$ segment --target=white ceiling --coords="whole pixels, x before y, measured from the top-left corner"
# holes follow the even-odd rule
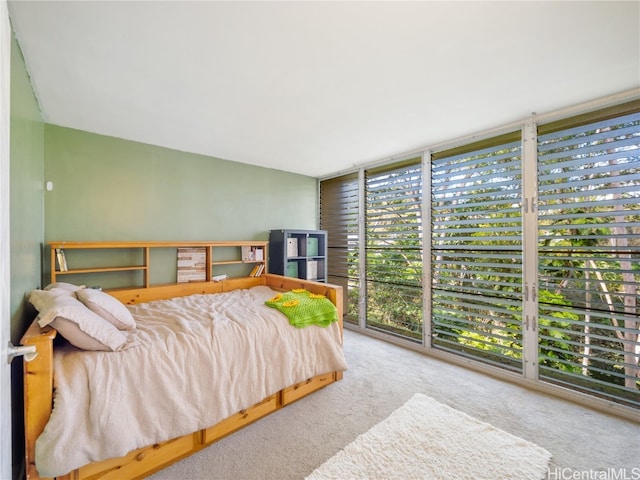
[[[50,1],[9,1],[10,16],[46,122],[54,124],[195,153],[319,177],[518,120],[534,112],[543,113],[640,86],[640,1],[481,2],[322,2]]]

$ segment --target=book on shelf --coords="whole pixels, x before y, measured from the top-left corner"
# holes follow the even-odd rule
[[[61,248],[57,248],[55,249],[56,253],[56,257],[58,265],[58,270],[62,272],[68,271],[68,267],[64,250]]]
[[[190,248],[184,247],[177,248],[177,283],[183,283],[205,281],[207,268],[206,259],[206,247],[200,247]]]
[[[256,264],[252,269],[249,275],[249,276],[253,277],[257,276],[258,270],[259,272],[260,264]]]
[[[264,271],[265,267],[265,264],[261,263],[263,264],[257,264],[252,270],[249,276],[253,277],[257,277],[261,276]]]

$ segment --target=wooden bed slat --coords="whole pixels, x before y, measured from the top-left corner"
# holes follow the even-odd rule
[[[27,478],[40,478],[35,467],[35,441],[43,430],[49,418],[53,404],[53,342],[58,332],[50,327],[41,328],[35,320],[21,339],[21,345],[32,345],[36,347],[37,355],[34,359],[28,362],[24,360],[24,390],[25,406],[24,410],[25,424],[25,457]]]

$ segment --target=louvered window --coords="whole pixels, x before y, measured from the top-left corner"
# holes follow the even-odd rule
[[[640,399],[640,101],[635,101],[553,122],[537,124],[535,116],[522,123],[520,131],[442,151],[424,150],[428,160],[416,159],[365,170],[321,183],[321,226],[330,232],[334,269],[329,262],[331,281],[348,285],[350,318],[361,328],[387,333],[422,344],[425,348],[458,355],[518,373],[537,385],[558,385],[639,409]]]
[[[359,317],[358,307],[360,290],[359,273],[359,234],[358,229],[359,207],[359,183],[357,174],[353,174],[322,181],[320,185],[320,228],[327,231],[328,243],[328,282],[343,286],[345,321],[357,324]]]
[[[366,210],[366,323],[367,327],[382,330],[415,340],[422,341],[422,175],[421,158],[400,164],[366,172],[365,200]]]
[[[523,266],[521,202],[522,191],[521,160],[519,133],[494,139],[483,144],[470,145],[458,151],[439,152],[433,156],[431,172],[431,253],[432,257],[431,342],[433,347],[459,353],[499,366],[520,370],[522,365],[523,338],[522,333],[522,270]]]
[[[599,121],[592,121],[572,126],[542,126],[538,138],[539,200],[539,306],[540,378],[589,391],[608,398],[619,398],[636,406],[640,405],[638,360],[640,356],[639,304],[640,266],[640,113],[631,113]]]

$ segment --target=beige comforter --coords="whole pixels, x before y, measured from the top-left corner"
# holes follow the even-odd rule
[[[63,347],[54,354],[54,407],[50,420],[36,443],[36,466],[41,476],[48,477],[65,474],[87,463],[125,455],[129,451],[206,428],[288,386],[319,374],[346,369],[340,331],[336,322],[327,328],[312,326],[302,329],[292,328],[283,314],[263,304],[277,292],[263,286],[214,295],[200,295],[152,302],[130,307],[138,326],[132,333],[142,345],[120,352],[83,352],[71,347]]]

